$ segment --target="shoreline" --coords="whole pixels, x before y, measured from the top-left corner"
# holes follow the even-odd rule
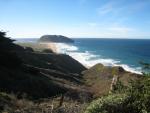
[[[56,53],[60,54],[58,53],[66,54],[70,56],[74,59],[81,63],[83,65],[88,69],[99,63],[107,67],[122,67],[125,71],[133,73],[142,75],[142,73],[139,69],[139,71],[134,68],[131,67],[126,64],[118,64],[114,62],[117,62],[112,60],[114,59],[99,59],[101,58],[94,60],[88,61],[86,58],[86,57],[91,55],[91,54],[87,52],[88,53],[84,52],[86,53],[79,53],[75,52],[76,54],[74,54],[74,50],[75,50],[75,51],[79,49],[75,46],[71,45],[70,48],[67,44],[68,47],[64,47],[67,45],[63,43],[62,46],[61,43],[57,43],[60,44],[61,45],[56,45],[58,44],[56,43],[53,43],[55,47],[56,51]],[[64,52],[64,50],[68,52],[69,53]],[[72,54],[70,51],[71,49],[71,51],[73,50]],[[81,54],[78,56],[77,55],[77,54]],[[82,55],[82,54],[86,54],[87,55]],[[108,60],[110,61],[107,61]]]
[[[110,64],[110,65],[106,65],[106,64],[101,62],[103,62],[102,60],[104,59],[99,59],[95,62],[93,64],[93,61],[87,61],[86,58],[83,58],[87,56],[84,56],[80,55],[80,58],[77,56],[73,54],[68,54],[63,51],[64,50],[67,49],[65,50],[71,49],[71,46],[69,49],[69,45],[68,47],[64,49],[64,46],[65,46],[64,43],[55,43],[51,42],[45,43],[46,42],[40,43],[42,42],[38,43],[32,43],[26,42],[22,43],[19,43],[24,46],[29,46],[34,49],[40,48],[41,49],[51,49],[54,53],[59,54],[66,54],[70,56],[74,59],[81,63],[84,66],[88,69],[99,63],[100,64],[101,64],[107,67],[118,67],[116,66],[122,67],[125,71],[133,73],[142,75],[142,72],[138,71],[135,71],[137,70],[131,67],[126,64],[117,64],[113,63],[111,64],[111,60],[109,63],[108,61],[106,62]],[[72,46],[74,50],[75,49],[78,49],[74,47],[76,46]],[[59,44],[64,44],[62,45],[57,45]],[[80,54],[84,54],[82,53],[77,53]],[[63,50],[60,50],[62,49],[63,47]],[[101,60],[100,61],[100,62],[97,61]]]
[[[57,43],[48,42],[50,43],[42,43],[40,42],[39,44],[43,45],[47,45],[46,46],[47,49],[51,49],[54,53],[58,53],[57,49],[55,44]]]

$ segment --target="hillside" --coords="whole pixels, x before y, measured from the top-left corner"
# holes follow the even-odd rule
[[[83,71],[82,73],[84,76],[83,77],[85,81],[85,82],[90,88],[91,92],[93,92],[95,97],[98,97],[104,95],[109,94],[110,91],[112,86],[111,87],[112,83],[112,82],[115,77],[116,81],[120,81],[123,85],[128,86],[131,80],[136,80],[142,77],[141,76],[141,75],[136,74],[129,72],[125,71],[122,67],[108,67],[101,64],[96,64],[96,65],[87,70]]]
[[[32,49],[19,46],[13,43],[13,40],[9,39],[10,38],[5,37],[5,33],[1,32],[0,36],[0,48],[1,46],[0,53],[1,51],[0,58],[0,76],[0,90],[6,92],[12,92],[19,95],[20,96],[24,94],[25,94],[30,98],[36,99],[46,97],[54,96],[58,94],[62,94],[68,91],[72,91],[72,90],[76,89],[76,86],[80,85],[82,80],[81,72],[86,69],[83,65],[78,62],[70,57],[66,55],[58,55],[54,53],[40,52],[36,52]]]
[[[61,54],[57,54],[48,48],[44,48],[40,46],[36,46],[34,42],[34,49],[32,44],[16,44],[12,42],[15,40],[12,40],[6,36],[5,32],[0,32],[0,94],[0,112],[3,111],[18,113],[18,111],[26,113],[31,112],[41,113],[41,111],[47,112],[47,109],[53,110],[53,113],[77,113],[84,112],[87,106],[91,100],[108,95],[111,93],[118,91],[118,82],[122,89],[122,86],[127,87],[130,85],[131,80],[135,81],[144,78],[140,75],[134,74],[126,71],[120,67],[108,67],[98,64],[88,69],[71,57],[67,55]],[[119,99],[123,97],[119,94]],[[109,96],[105,99],[109,101]],[[118,96],[113,96],[113,98],[117,98]]]

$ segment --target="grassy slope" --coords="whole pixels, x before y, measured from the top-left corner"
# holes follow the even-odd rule
[[[37,104],[32,101],[22,99],[18,99],[24,97],[21,95],[26,95],[26,98],[31,99],[36,99],[45,98],[62,94],[66,93],[65,96],[70,99],[70,98],[75,99],[80,98],[80,93],[84,92],[88,93],[84,87],[82,87],[83,85],[81,73],[81,71],[87,69],[78,62],[70,57],[66,55],[58,55],[54,53],[44,53],[40,51],[34,52],[22,49],[21,50],[15,51],[14,51],[21,60],[23,64],[19,65],[18,64],[14,67],[11,67],[15,64],[15,60],[9,60],[9,63],[14,62],[11,66],[8,65],[9,66],[0,65],[0,89],[1,91],[9,93],[9,94],[3,93],[1,93],[0,98],[0,112],[3,108],[4,110],[13,112],[17,110],[17,109],[21,110],[25,109],[33,111],[38,112],[40,113],[42,109],[46,109],[44,105],[42,105],[38,106]],[[45,102],[45,100],[42,100],[41,104],[51,105],[51,99],[48,99],[49,102]],[[70,106],[68,102],[72,102],[70,101],[66,101],[66,104],[71,107],[75,107],[76,105],[74,100]],[[12,92],[15,94],[15,99],[14,99],[12,94],[10,94]],[[3,58],[7,57],[5,53]],[[3,63],[7,64],[7,60]],[[68,108],[67,110],[65,106],[66,111],[70,109]],[[65,109],[63,108],[59,108],[63,110]],[[18,103],[20,104],[22,105],[18,105]],[[32,109],[29,107],[33,107]]]
[[[25,93],[31,98],[40,98],[58,95],[59,94],[74,90],[79,89],[78,86],[81,86],[82,82],[81,70],[82,71],[86,69],[86,68],[78,62],[70,57],[66,55],[61,55],[53,53],[46,53],[42,52],[43,48],[43,46],[37,47],[38,49],[39,50],[35,52],[31,49],[25,49],[9,41],[9,42],[4,43],[4,46],[2,42],[1,44],[2,47],[5,47],[5,45],[8,45],[8,48],[11,44],[11,48],[10,46],[12,52],[15,52],[16,56],[13,57],[20,57],[17,59],[20,59],[22,63],[19,66],[16,62],[16,58],[12,59],[12,54],[8,55],[9,51],[6,55],[6,53],[1,57],[5,63],[0,65],[0,90],[2,91],[18,93],[21,96],[24,92]],[[12,64],[11,66],[6,64]],[[5,39],[3,40],[7,40],[7,38]],[[8,60],[6,58],[9,57]],[[9,60],[10,58],[13,60]],[[36,46],[35,44],[32,45]]]
[[[135,74],[128,72],[127,72],[120,67],[106,67],[101,64],[98,64],[94,66],[88,70],[85,71],[81,74],[85,75],[82,77],[85,79],[85,83],[89,86],[91,91],[94,93],[95,97],[98,97],[103,95],[107,95],[109,93],[111,84],[112,82],[112,80],[114,76],[118,76],[118,78],[124,85],[128,85],[128,84],[131,80],[135,80],[139,78],[141,76],[136,74]]]
[[[128,83],[132,78],[134,80],[138,78],[138,75],[127,72],[117,67],[109,68],[111,67],[104,67],[103,65],[99,64],[93,67],[88,70],[82,65],[78,62],[70,57],[66,55],[51,53],[43,53],[41,47],[36,47],[35,52],[29,51],[18,51],[17,54],[22,60],[23,64],[20,68],[10,69],[3,67],[0,68],[0,75],[3,75],[0,79],[1,80],[0,85],[1,90],[4,91],[10,92],[12,91],[16,93],[17,91],[19,96],[20,96],[24,93],[26,93],[30,97],[38,99],[40,98],[53,96],[66,93],[65,94],[69,99],[70,97],[73,99],[86,101],[87,98],[90,97],[90,93],[93,93],[95,97],[97,97],[108,94],[108,93],[110,89],[110,85],[114,74],[118,76],[121,81],[126,85],[128,85]],[[72,101],[67,101],[69,107],[69,103],[73,103],[76,101],[70,102]],[[81,74],[79,74],[83,71],[85,71]],[[76,107],[75,103],[73,106]],[[46,103],[44,102],[39,102],[42,103]],[[81,106],[84,104],[80,105]]]

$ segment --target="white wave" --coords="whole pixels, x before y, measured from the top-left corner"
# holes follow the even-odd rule
[[[79,48],[75,46],[63,43],[57,43],[56,45],[57,51],[58,53],[62,53],[67,54],[81,63],[87,67],[91,67],[98,63],[100,63],[104,65],[105,66],[120,66],[122,67],[127,71],[134,73],[141,74],[141,69],[140,67],[136,68],[133,68],[125,64],[120,64],[120,61],[108,58],[106,59],[100,57],[100,55],[96,55],[89,52],[90,51],[80,52],[76,51],[80,49]]]
[[[78,49],[78,47],[71,45],[63,43],[55,43],[57,50],[58,53],[67,53],[69,51],[77,51]]]
[[[138,74],[142,74],[141,71],[141,67],[133,68],[125,64],[116,64],[113,66],[121,66],[122,67],[127,71]]]

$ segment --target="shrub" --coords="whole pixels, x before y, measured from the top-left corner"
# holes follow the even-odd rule
[[[21,60],[17,55],[15,51],[16,50],[22,49],[21,47],[14,44],[13,42],[14,40],[9,39],[11,38],[6,37],[6,33],[5,32],[1,32],[0,30],[0,65],[3,66],[11,68],[18,67],[20,66],[22,62]]]
[[[129,88],[127,89],[125,94],[116,94],[116,92],[111,95],[106,96],[101,98],[97,100],[92,102],[86,110],[86,112],[84,113],[150,113],[150,94],[150,77],[148,76],[144,76],[143,78],[136,81],[132,81],[132,82]],[[120,93],[119,91],[118,93]]]
[[[49,53],[53,53],[54,52],[50,49],[45,49],[41,52]]]
[[[86,110],[85,113],[124,113],[122,112],[121,112],[124,107],[123,105],[124,105],[123,103],[126,98],[126,95],[118,94],[120,95],[115,94],[117,95],[111,95],[99,98],[99,99],[92,102]]]

